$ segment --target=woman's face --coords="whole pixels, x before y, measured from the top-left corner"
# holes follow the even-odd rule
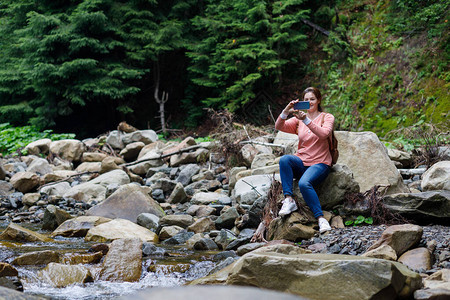
[[[303,100],[305,101],[309,101],[310,103],[310,109],[307,111],[311,113],[318,111],[319,106],[320,102],[312,92],[307,92],[309,93],[306,93]]]

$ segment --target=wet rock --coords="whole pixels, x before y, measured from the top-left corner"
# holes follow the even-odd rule
[[[417,193],[405,193],[388,195],[383,198],[383,202],[388,209],[395,213],[397,213],[408,219],[410,219],[420,224],[429,224],[430,222],[440,224],[449,224],[450,220],[450,191],[446,191],[432,191]]]
[[[368,251],[375,249],[383,245],[388,245],[392,247],[396,253],[398,257],[400,256],[408,250],[417,245],[422,238],[423,230],[420,226],[409,224],[402,225],[394,225],[387,228],[382,234],[379,240],[369,247]]]
[[[64,222],[69,219],[73,218],[70,214],[63,210],[53,205],[48,205],[44,211],[44,215],[42,227],[43,230],[53,230],[55,229]]]
[[[398,262],[400,262],[407,266],[410,269],[418,272],[422,272],[426,270],[430,270],[432,265],[432,259],[430,251],[428,249],[421,247],[413,249],[407,251],[398,258]]]
[[[133,282],[138,281],[141,275],[142,267],[142,241],[139,239],[117,239],[111,243],[109,250],[104,259],[99,276],[99,280]]]
[[[10,223],[6,229],[4,230],[0,236],[0,240],[7,240],[21,242],[48,242],[52,240],[43,235],[25,228],[13,223]]]
[[[100,252],[104,255],[106,255],[108,253],[109,249],[109,245],[105,244],[93,244],[88,250],[89,253],[95,253]]]
[[[83,253],[85,254],[78,253],[67,253],[60,257],[60,261],[65,264],[75,265],[82,264],[94,264],[99,263],[102,258],[104,255],[102,251],[98,251],[100,252],[90,253]]]
[[[423,191],[436,190],[450,190],[450,161],[440,161],[431,166],[422,176],[421,187]]]
[[[150,213],[160,217],[164,216],[165,214],[163,210],[158,203],[154,200],[141,188],[135,184],[121,186],[121,187],[103,202],[89,209],[86,213],[86,215],[95,216],[100,216],[113,219],[116,218],[126,219],[136,223],[137,217],[142,213]]]
[[[70,265],[55,263],[50,263],[42,270],[38,272],[38,276],[44,281],[51,285],[51,286],[59,288],[66,287],[73,284],[83,284],[89,282],[93,282],[93,279],[89,269],[81,265]]]
[[[13,276],[18,276],[18,272],[14,267],[9,264],[4,262],[0,262],[0,277]]]
[[[375,185],[388,185],[387,193],[390,194],[396,193],[409,192],[407,188],[403,183],[402,178],[394,164],[390,159],[387,153],[386,147],[381,143],[375,133],[371,132],[357,132],[335,131],[335,135],[339,143],[339,158],[338,163],[349,167],[353,173],[354,178],[359,185],[362,193],[368,190]],[[383,165],[383,168],[378,167]]]
[[[34,189],[39,185],[39,176],[34,173],[28,172],[19,172],[15,174],[14,174],[10,180],[10,182],[16,190],[25,193],[29,192]]]
[[[153,232],[128,220],[122,219],[114,219],[112,221],[98,225],[90,229],[87,233],[85,239],[87,241],[102,242],[106,242],[111,241],[122,238],[138,238],[145,242],[151,242],[158,243],[158,236]]]
[[[53,237],[57,236],[72,237],[85,237],[89,229],[101,224],[111,221],[111,219],[102,217],[94,216],[82,216],[71,219],[65,221],[56,228],[51,235]]]
[[[205,237],[206,236],[202,233],[196,233],[190,238],[189,239],[186,243],[187,248],[192,249],[194,248],[195,243]]]
[[[193,249],[202,251],[205,250],[218,250],[219,248],[218,246],[212,239],[208,238],[202,238],[194,244]]]
[[[54,141],[51,143],[49,148],[50,152],[66,160],[71,161],[80,161],[82,155],[85,150],[85,146],[81,141],[73,139],[62,140]]]
[[[138,215],[137,220],[137,224],[150,230],[155,231],[156,231],[159,225],[160,218],[157,216],[153,214],[149,213],[142,213]]]
[[[13,260],[12,264],[21,266],[26,265],[46,265],[50,263],[54,262],[58,263],[60,259],[60,255],[58,252],[51,250],[46,250],[42,251],[39,251],[31,252],[21,255]]]

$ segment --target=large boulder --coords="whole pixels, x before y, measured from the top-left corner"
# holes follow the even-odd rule
[[[111,221],[111,219],[102,217],[94,216],[80,216],[75,218],[71,219],[65,221],[56,228],[51,235],[52,237],[56,236],[73,237],[85,237],[89,229],[101,224]]]
[[[256,299],[261,300],[307,300],[305,299],[294,295],[261,289],[253,287],[225,286],[190,286],[186,287],[180,286],[179,287],[161,288],[162,287],[156,288],[154,287],[146,289],[137,293],[120,297],[118,300],[142,300],[146,299],[159,300],[177,299],[190,300],[227,300],[231,299],[248,300],[252,300]]]
[[[49,147],[50,152],[66,160],[73,161],[80,161],[82,155],[85,150],[85,146],[81,141],[73,139],[64,139],[66,140],[53,141],[50,145],[50,149]]]
[[[27,193],[35,188],[39,185],[39,176],[34,173],[30,172],[19,172],[15,174],[14,174],[10,180],[10,182],[16,190],[17,190],[23,193]]]
[[[88,230],[85,239],[86,241],[101,242],[107,242],[123,238],[140,238],[144,242],[149,242],[158,243],[158,236],[153,232],[128,220],[122,219],[114,219],[112,221],[98,225]]]
[[[379,140],[375,133],[371,132],[354,132],[336,131],[335,134],[339,144],[338,148],[340,155],[337,163],[347,165],[352,171],[355,179],[358,183],[362,192],[369,190],[376,185],[387,186],[387,194],[409,192],[408,188],[403,184],[403,180],[394,163],[390,160],[385,147]]]
[[[47,242],[51,241],[51,239],[41,234],[25,228],[21,226],[11,222],[5,230],[4,230],[0,236],[0,240],[7,240],[21,242]]]
[[[121,187],[110,196],[106,200],[99,204],[90,208],[85,214],[89,216],[99,216],[113,219],[116,218],[126,219],[137,223],[137,217],[142,213],[150,213],[160,217],[164,216],[165,214],[159,203],[154,200],[139,186],[135,184],[129,184]]]
[[[335,164],[331,169],[330,173],[324,181],[318,185],[315,189],[319,197],[321,205],[323,209],[331,209],[338,205],[342,203],[346,200],[346,195],[352,193],[359,193],[359,187],[358,183],[354,179],[352,171],[345,165]],[[294,184],[294,194],[299,199],[304,202],[302,194],[300,192],[297,179]]]
[[[99,279],[108,281],[133,282],[139,281],[142,269],[142,241],[139,239],[117,239],[112,242],[102,264],[102,268],[99,275]]]
[[[54,287],[60,288],[75,284],[83,284],[89,282],[93,282],[92,276],[88,268],[84,266],[80,265],[70,265],[55,263],[50,263],[42,270],[38,272],[38,276],[44,281]]]
[[[258,252],[261,248],[242,256],[232,267],[225,284],[240,285],[248,285],[291,293],[311,299],[383,299],[409,298],[422,284],[422,280],[419,274],[411,271],[400,263],[384,260],[345,255],[319,254],[305,254],[289,255],[271,252],[262,253]]]
[[[450,220],[450,191],[443,190],[441,191],[432,191],[416,193],[404,193],[388,195],[383,198],[384,205],[391,211],[400,215],[408,219],[413,220],[419,224],[426,225],[430,223],[449,224]]]
[[[276,136],[273,143],[279,145],[283,145],[285,148],[285,153],[288,154],[293,154],[297,151],[298,147],[298,136],[295,134],[291,134],[280,131],[279,131]]]
[[[423,231],[422,227],[416,225],[408,224],[401,225],[394,225],[389,227],[383,232],[381,236],[374,244],[370,246],[367,250],[368,251],[375,249],[383,245],[387,245],[391,247],[396,253],[398,258],[399,257],[408,250],[417,245],[420,241],[422,237]]]
[[[421,187],[423,191],[436,190],[450,190],[450,161],[440,161],[431,166],[422,176]]]

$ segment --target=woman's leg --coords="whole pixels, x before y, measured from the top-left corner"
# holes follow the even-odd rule
[[[284,196],[293,196],[293,182],[294,178],[299,178],[305,172],[306,168],[303,164],[302,160],[298,157],[294,155],[283,155],[279,161],[280,175],[282,186]]]
[[[310,208],[316,218],[318,218],[323,215],[319,199],[315,190],[314,187],[325,179],[328,175],[330,171],[330,167],[321,163],[308,167],[302,176],[299,181],[299,187],[303,197],[305,201]]]

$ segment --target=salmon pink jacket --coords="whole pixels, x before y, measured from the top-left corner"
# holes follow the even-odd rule
[[[307,125],[302,121],[295,117],[285,120],[279,116],[275,124],[276,129],[284,132],[298,135],[299,140],[298,149],[295,155],[299,157],[303,162],[305,166],[311,166],[315,164],[323,163],[331,167],[332,161],[332,157],[329,148],[329,139],[332,133],[335,118],[332,114],[321,112],[318,116]]]

